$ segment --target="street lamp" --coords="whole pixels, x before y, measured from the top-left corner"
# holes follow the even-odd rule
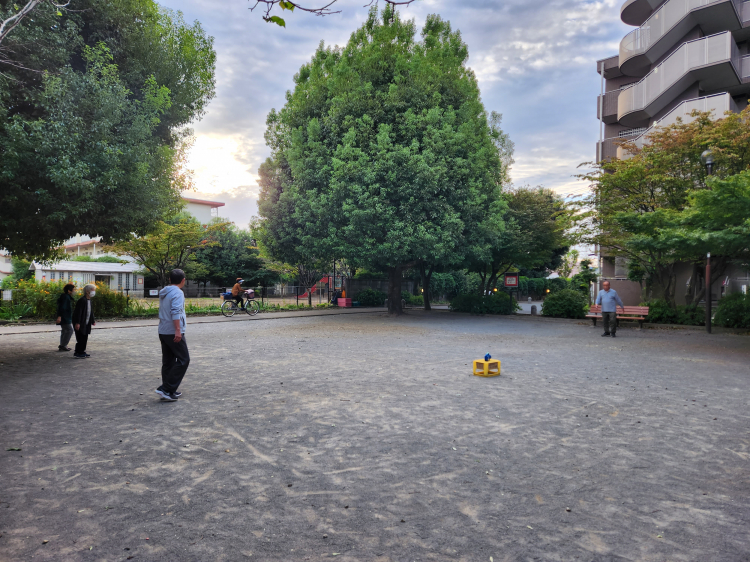
[[[705,320],[707,333],[711,333],[712,312],[711,269],[711,255],[709,251],[707,254],[706,269],[706,322]],[[713,152],[709,149],[706,149],[701,155],[701,161],[706,168],[707,175],[711,176],[713,172],[714,160]]]
[[[701,154],[701,160],[702,164],[706,167],[707,175],[711,176],[713,174],[714,158],[713,152],[709,148]]]

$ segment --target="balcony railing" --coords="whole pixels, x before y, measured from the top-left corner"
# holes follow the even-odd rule
[[[681,103],[663,117],[644,132],[635,138],[633,141],[638,148],[642,148],[646,144],[648,136],[658,127],[664,128],[677,123],[678,119],[681,119],[683,123],[690,123],[694,118],[692,115],[693,111],[708,112],[712,112],[712,119],[722,119],[727,111],[738,112],[737,106],[729,93],[723,93],[710,96],[685,101]],[[617,146],[616,151],[616,157],[623,160],[628,159],[633,155],[626,151],[621,146]]]
[[[732,63],[738,82],[741,74],[740,67],[740,57],[738,49],[730,31],[688,42],[683,44],[641,80],[635,84],[622,90],[618,99],[618,121],[622,120],[623,116],[638,111],[645,110],[689,73],[702,67],[724,62]],[[643,118],[649,117],[645,114]]]
[[[636,56],[644,54],[654,45],[688,16],[693,11],[715,4],[727,3],[733,5],[737,19],[738,24],[741,20],[741,15],[743,11],[742,0],[669,0],[648,18],[644,24],[624,37],[620,44],[619,59],[621,67],[628,60]],[[687,22],[688,29],[694,27],[694,22]]]
[[[617,122],[617,111],[618,107],[617,100],[621,90],[615,90],[606,93],[603,95],[598,96],[597,103],[597,119],[602,119],[604,123],[611,124]]]

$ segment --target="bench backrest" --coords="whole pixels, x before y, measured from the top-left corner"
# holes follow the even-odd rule
[[[624,306],[625,314],[647,316],[649,311],[649,306]],[[597,314],[601,313],[601,305],[592,305],[590,308],[589,313]],[[618,308],[618,313],[622,314],[622,312]]]

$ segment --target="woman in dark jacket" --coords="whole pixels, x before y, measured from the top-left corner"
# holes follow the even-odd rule
[[[88,337],[91,332],[91,327],[96,324],[91,303],[91,298],[95,296],[95,285],[87,284],[84,288],[84,294],[77,302],[72,317],[72,321],[74,326],[76,339],[76,345],[74,355],[75,358],[85,358],[90,356],[86,351]]]
[[[74,284],[68,284],[63,287],[63,292],[58,299],[57,304],[57,316],[56,323],[61,326],[61,331],[60,342],[58,348],[59,351],[69,351],[72,349],[67,347],[74,333],[72,318],[74,301],[72,296],[75,289]]]

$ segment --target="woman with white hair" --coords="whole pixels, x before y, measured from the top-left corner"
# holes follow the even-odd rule
[[[86,358],[91,356],[86,351],[88,337],[91,332],[91,327],[96,324],[91,303],[91,299],[95,296],[96,290],[96,286],[92,284],[86,284],[83,290],[84,296],[79,299],[74,310],[72,318],[76,340],[74,358]]]

